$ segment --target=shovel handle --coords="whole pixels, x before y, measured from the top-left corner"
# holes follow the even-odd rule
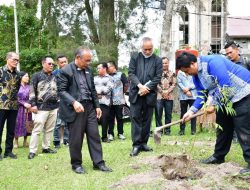
[[[182,119],[179,119],[179,120],[172,122],[162,126],[158,127],[155,128],[155,132],[161,131],[163,129],[169,127],[173,125],[178,124],[182,122]],[[190,119],[192,119],[199,116],[203,115],[205,113],[203,110],[202,112],[198,112],[198,113],[192,115]]]

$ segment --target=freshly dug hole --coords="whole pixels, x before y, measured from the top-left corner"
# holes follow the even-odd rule
[[[158,157],[158,158],[162,160],[160,168],[161,168],[161,171],[164,177],[165,178],[169,180],[180,179],[198,179],[202,178],[203,174],[201,171],[196,168],[193,162],[189,159],[187,155],[170,156],[168,155],[162,155]]]

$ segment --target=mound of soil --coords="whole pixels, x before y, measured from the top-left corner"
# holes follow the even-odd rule
[[[175,190],[209,190],[213,189],[228,190],[233,190],[246,189],[241,187],[234,185],[233,181],[239,180],[239,177],[236,177],[238,173],[241,168],[238,164],[228,162],[218,165],[207,165],[201,164],[191,159],[186,155],[162,155],[160,156],[143,158],[135,164],[129,166],[137,172],[137,174],[130,175],[123,179],[110,186],[109,188],[114,189],[150,189],[151,185],[154,189]],[[151,166],[147,172],[138,173],[139,172],[143,165]],[[249,181],[249,177],[244,178],[240,177],[242,181],[243,179],[247,184]]]
[[[197,179],[202,177],[204,175],[203,174],[200,170],[196,168],[192,161],[190,159],[189,160],[187,155],[172,156],[166,155],[162,155],[157,158],[165,160],[163,162],[163,163],[160,168],[164,177],[165,178],[169,180],[178,179]]]

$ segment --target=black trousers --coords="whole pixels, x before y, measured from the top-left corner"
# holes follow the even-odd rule
[[[102,104],[100,104],[100,107],[102,111],[102,118],[101,116],[100,121],[102,128],[102,139],[103,139],[107,138],[107,134],[109,123],[110,111],[110,107],[106,105]]]
[[[249,165],[250,163],[250,109],[249,107],[250,103],[250,95],[248,95],[248,96],[239,101],[233,104],[233,107],[236,112],[236,116],[234,116],[226,115],[226,114],[225,110],[223,113],[220,109],[216,114],[216,123],[218,123],[222,128],[222,130],[218,128],[217,129],[217,137],[215,147],[214,154],[213,156],[219,159],[224,159],[224,158],[229,151],[231,146],[233,135],[233,131],[235,130],[238,137],[239,142],[243,151],[243,156],[245,160]]]
[[[165,121],[164,125],[165,124],[171,123],[172,117],[173,104],[173,100],[169,100],[162,99],[158,100],[157,100],[156,106],[155,109],[155,113],[156,127],[158,127],[162,126],[162,121],[163,109],[165,113]],[[165,133],[168,132],[170,133],[171,132],[170,127],[168,127],[165,129]]]
[[[133,147],[139,147],[144,144],[147,144],[150,134],[150,131],[152,119],[154,108],[154,106],[151,106],[147,105],[145,97],[138,97],[137,102],[134,104],[130,104],[131,122],[131,133],[133,145]]]
[[[112,105],[110,108],[110,112],[109,127],[108,134],[110,134],[114,136],[114,131],[115,119],[116,117],[117,123],[117,128],[118,134],[123,134],[124,130],[123,132],[123,115],[122,110],[123,112],[123,106],[125,105]]]
[[[188,100],[180,100],[181,113],[181,117],[180,118],[184,117],[183,116],[187,111],[188,107],[191,107],[193,104],[195,100],[190,99]],[[196,118],[192,118],[194,119],[191,119],[191,130],[192,132],[196,132]],[[180,130],[183,131],[184,131],[186,126],[185,123],[181,123],[180,126]]]
[[[88,102],[83,104],[84,108],[84,112],[78,113],[75,119],[72,123],[68,123],[69,127],[69,148],[71,160],[72,168],[75,168],[82,165],[82,148],[84,136],[84,134],[86,134],[87,142],[90,155],[91,158],[93,162],[93,164],[97,164],[103,161],[103,158],[101,142],[99,134],[96,113],[92,103]]]
[[[16,119],[18,111],[16,110],[6,110],[0,109],[0,155],[2,152],[2,146],[1,148],[2,138],[3,130],[6,119],[7,121],[7,129],[5,145],[5,154],[12,152],[13,146],[14,134],[16,123]]]

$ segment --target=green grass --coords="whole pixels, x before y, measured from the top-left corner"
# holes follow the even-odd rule
[[[25,189],[73,189],[96,190],[102,190],[109,189],[110,186],[116,182],[132,174],[140,173],[149,169],[149,167],[145,165],[136,170],[131,167],[131,164],[136,164],[138,160],[150,156],[165,154],[187,153],[192,158],[196,160],[210,156],[213,152],[214,146],[192,146],[194,141],[209,141],[214,142],[215,138],[215,134],[213,130],[207,130],[194,136],[190,136],[190,126],[187,127],[185,136],[178,136],[179,126],[172,127],[171,136],[163,136],[161,145],[155,145],[151,137],[148,144],[155,150],[153,152],[147,153],[143,152],[138,157],[132,158],[129,155],[131,150],[130,123],[125,123],[124,127],[125,135],[127,139],[123,141],[117,139],[109,144],[105,143],[103,145],[103,151],[106,164],[114,170],[112,173],[105,173],[98,171],[94,171],[92,168],[92,163],[87,148],[86,141],[84,142],[83,149],[83,166],[88,173],[84,175],[78,175],[71,171],[69,152],[67,147],[60,148],[57,154],[50,155],[48,154],[40,154],[32,160],[28,160],[27,157],[29,152],[29,148],[21,148],[13,150],[18,156],[18,160],[13,160],[8,158],[0,161],[0,189],[16,190]],[[226,158],[226,161],[230,161],[238,163],[245,166],[240,146],[237,144],[233,144],[230,152]],[[162,189],[160,185],[148,185],[145,187],[129,187],[126,189]],[[171,145],[167,143],[167,141],[190,142],[188,145]],[[41,153],[41,144],[40,142],[38,152]],[[4,134],[2,145],[3,147],[5,140],[5,136]],[[22,138],[19,143],[22,145]],[[176,114],[174,120],[178,119],[177,118]],[[152,126],[156,126],[154,122]]]

